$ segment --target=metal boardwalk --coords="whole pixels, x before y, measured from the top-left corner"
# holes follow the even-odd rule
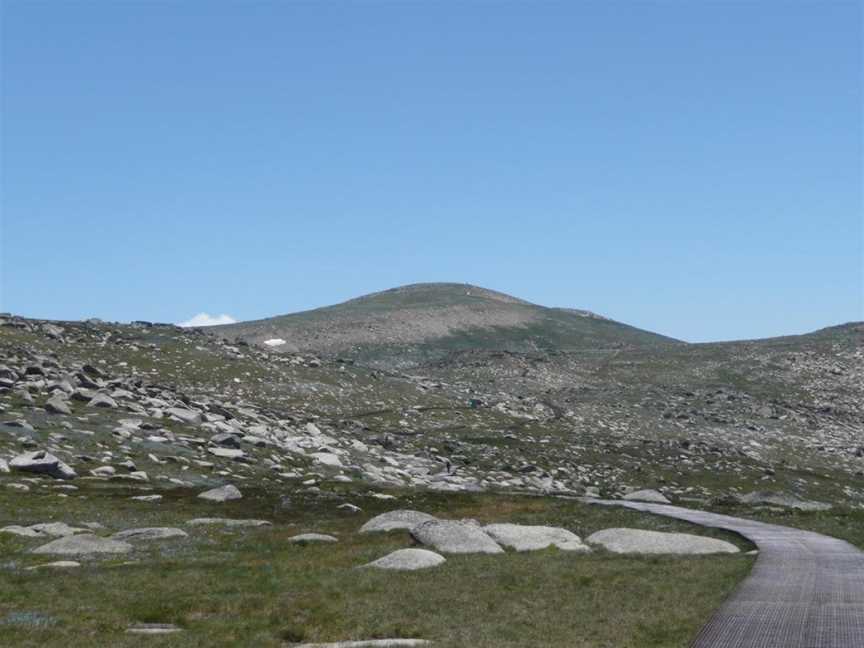
[[[619,506],[674,518],[705,526],[734,531],[758,545],[759,553],[752,572],[733,592],[692,642],[691,648],[864,648],[864,552],[845,541],[808,531],[668,505],[614,500],[593,500],[594,503]]]

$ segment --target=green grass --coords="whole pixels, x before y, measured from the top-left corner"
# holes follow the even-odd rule
[[[513,647],[543,646],[639,648],[685,646],[736,583],[748,573],[753,558],[742,556],[677,558],[616,556],[599,551],[587,556],[553,550],[498,556],[453,556],[440,568],[413,573],[379,572],[354,568],[411,543],[407,532],[361,535],[355,532],[365,519],[380,511],[398,507],[413,508],[458,518],[563,525],[583,535],[604,527],[629,526],[667,530],[693,530],[688,524],[628,511],[589,506],[573,501],[485,495],[401,494],[398,502],[383,502],[344,490],[316,496],[294,493],[290,510],[277,508],[278,494],[258,491],[237,502],[215,505],[196,500],[189,491],[162,491],[165,498],[159,505],[131,502],[123,486],[93,483],[67,499],[39,490],[25,496],[0,490],[0,525],[52,520],[74,522],[99,521],[111,531],[137,526],[177,525],[199,516],[254,517],[274,520],[274,528],[229,531],[189,527],[190,538],[143,544],[131,555],[88,561],[72,571],[26,571],[22,568],[51,560],[26,553],[40,542],[0,534],[0,620],[3,645],[28,646],[94,645],[139,646],[143,639],[124,632],[134,622],[176,623],[185,629],[180,635],[146,638],[148,646],[278,646],[291,642],[414,636],[435,640],[437,646]],[[304,531],[334,533],[342,539],[337,545],[291,545],[286,538]],[[336,505],[346,499],[363,506],[364,514],[352,516],[337,512]],[[28,619],[27,613],[38,613],[50,621],[40,624],[4,623],[2,619]],[[748,543],[727,533],[705,532],[737,541],[745,550]]]

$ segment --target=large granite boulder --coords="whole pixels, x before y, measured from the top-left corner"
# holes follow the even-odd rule
[[[622,499],[629,501],[639,501],[652,503],[671,504],[670,500],[657,490],[651,489],[645,489],[632,492],[626,495],[624,495]]]
[[[512,548],[518,551],[529,551],[542,549],[553,546],[566,551],[590,552],[590,548],[582,542],[576,534],[562,528],[543,526],[532,526],[513,524],[492,524],[484,527],[485,532],[501,545]]]
[[[596,532],[585,540],[590,544],[599,545],[614,553],[659,554],[680,554],[684,555],[724,553],[738,553],[739,549],[734,545],[723,540],[683,533],[673,533],[624,528],[613,528]]]
[[[9,462],[9,467],[13,470],[41,474],[45,474],[58,479],[72,479],[77,477],[77,473],[69,466],[52,454],[43,450],[28,452],[17,456]]]
[[[201,493],[196,497],[209,501],[221,503],[227,501],[241,499],[242,495],[241,491],[233,485],[229,484],[221,487],[215,488]]]
[[[360,529],[360,533],[365,533],[398,530],[410,530],[416,526],[423,522],[437,520],[434,516],[422,512],[411,510],[395,510],[386,512],[372,518],[363,525]]]
[[[365,567],[389,570],[410,571],[434,567],[444,563],[447,560],[439,554],[425,549],[409,548],[395,551],[381,558],[362,566]]]
[[[443,553],[462,554],[479,553],[496,554],[505,552],[478,524],[470,521],[462,521],[440,520],[435,519],[423,522],[416,526],[411,531],[412,537],[421,544],[433,547]]]
[[[126,530],[116,533],[111,537],[115,540],[130,541],[142,541],[159,540],[173,538],[189,537],[187,533],[181,529],[168,527],[152,527],[148,528],[135,528]]]
[[[78,534],[60,538],[32,550],[33,554],[78,555],[109,554],[123,554],[132,551],[133,546],[125,542],[101,537],[90,534]]]

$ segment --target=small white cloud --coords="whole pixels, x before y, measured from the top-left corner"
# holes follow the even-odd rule
[[[236,319],[229,315],[225,314],[214,316],[204,312],[202,312],[188,320],[178,323],[178,326],[183,327],[197,327],[221,325],[236,323]]]

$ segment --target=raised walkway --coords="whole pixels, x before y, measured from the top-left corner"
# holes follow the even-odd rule
[[[692,648],[864,648],[864,552],[845,541],[808,531],[668,505],[614,500],[588,500],[593,503],[619,506],[678,519],[708,527],[723,529],[740,534],[758,546],[759,554],[750,575],[737,587],[693,641]]]

